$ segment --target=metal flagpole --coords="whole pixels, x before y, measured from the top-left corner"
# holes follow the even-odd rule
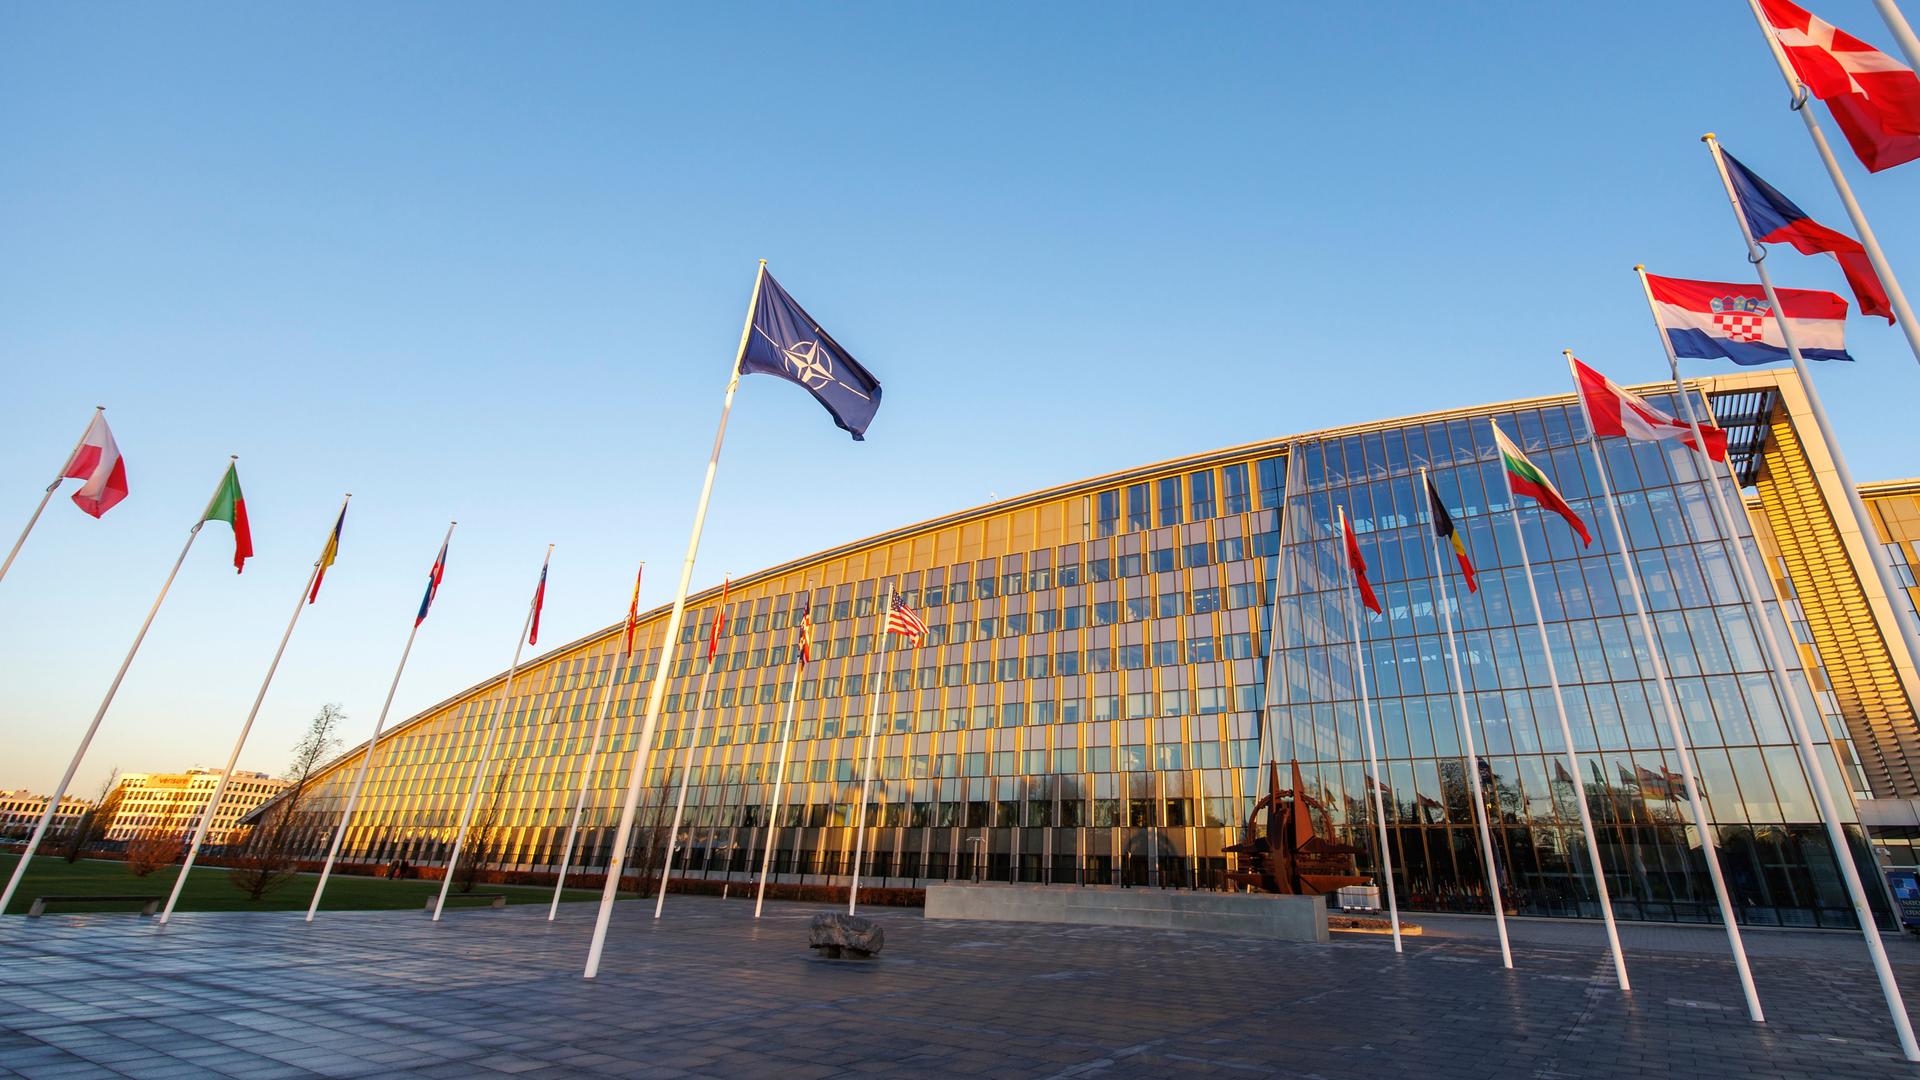
[[[0,914],[4,913],[38,847],[44,838],[56,811],[159,609],[205,521],[205,512],[190,529],[189,536],[144,620],[60,781],[50,798],[0,897]],[[216,487],[215,498],[224,485],[225,471]]]
[[[778,829],[778,816],[783,808],[783,793],[791,745],[792,720],[799,701],[798,685],[804,666],[796,651],[794,671],[790,684],[788,705],[780,729],[781,748],[772,801],[770,805],[763,846],[763,857],[756,894],[755,919],[761,915],[773,847]],[[810,594],[811,584],[809,579],[804,586]],[[796,650],[801,636],[796,632]],[[810,605],[807,617],[811,617]]]
[[[1753,980],[1732,900],[1725,882],[1712,822],[1700,793],[1691,751],[1672,686],[1671,675],[1664,657],[1664,646],[1651,616],[1646,595],[1636,566],[1633,543],[1623,524],[1604,459],[1595,445],[1591,445],[1603,501],[1621,548],[1621,562],[1633,601],[1634,613],[1646,644],[1667,725],[1681,769],[1692,816],[1700,836],[1702,849],[1752,1022],[1764,1023],[1764,1015]],[[1591,418],[1586,419],[1589,432],[1592,428]]]
[[[305,920],[310,923],[315,916],[332,869],[341,851],[351,815],[368,778],[379,739],[418,631],[423,619],[417,618],[410,631],[401,657],[371,737],[342,810],[332,843],[317,882]],[[457,522],[450,522],[441,550],[445,550]]]
[[[1582,764],[1578,755],[1571,730],[1562,688],[1547,631],[1515,498],[1508,481],[1507,494],[1516,537],[1542,651],[1555,701],[1568,769],[1575,785],[1580,819],[1615,967],[1618,986],[1623,993],[1631,989],[1597,838],[1597,832],[1590,813]],[[1451,617],[1448,613],[1446,620],[1448,647],[1453,656],[1455,687],[1463,687],[1454,640]],[[1443,601],[1445,596],[1444,572],[1439,569],[1438,543],[1435,536],[1436,572],[1440,577]],[[1463,712],[1465,707],[1463,688],[1459,693]]]
[[[889,628],[894,596],[894,584],[890,581],[879,613],[876,639],[882,652],[880,682],[873,689],[874,695],[864,742],[862,780],[855,824],[855,845],[852,862],[848,914],[855,915],[863,859],[866,822],[866,810],[871,786],[873,769],[873,750],[881,715],[880,705],[882,694],[886,693],[891,669],[891,636]]]
[[[1476,820],[1488,882],[1489,894],[1502,954],[1504,967],[1511,969],[1513,964],[1505,918],[1503,896],[1499,886],[1498,868],[1488,820],[1487,803],[1479,774],[1480,761],[1473,736],[1450,616],[1442,610],[1456,694],[1456,708],[1466,761],[1466,769],[1473,796]],[[1441,601],[1444,608],[1447,602],[1443,579],[1441,579]]]
[[[1755,241],[1725,167],[1715,135],[1710,132],[1701,137],[1708,146],[1748,251],[1748,258],[1757,271],[1772,311],[1777,315],[1782,338],[1804,390],[1816,427],[1832,458],[1836,480],[1843,489],[1869,562],[1877,575],[1909,659],[1909,665],[1920,669],[1920,631],[1910,606],[1899,601],[1906,593],[1895,577],[1875,531],[1871,517],[1860,496],[1831,423],[1791,330],[1765,265],[1766,252]],[[1910,337],[1919,330],[1907,314],[1900,315]],[[1896,288],[1889,279],[1886,283],[1891,294]],[[1889,652],[1894,651],[1894,642],[1887,641]]]
[[[526,618],[516,640],[514,656],[503,684],[499,705],[483,733],[481,756],[458,821],[454,845],[446,865],[434,910],[433,921],[440,920],[451,883],[455,875],[472,813],[483,785],[497,733],[511,716],[513,686],[536,611],[535,604],[539,595],[537,591],[529,601]],[[550,543],[543,566],[543,577],[553,549]]]
[[[1266,746],[1262,762],[1277,761],[1277,734],[1274,730],[1275,690],[1278,666],[1276,659],[1279,644],[1284,638],[1280,605],[1282,597],[1291,593],[1287,586],[1289,577],[1287,556],[1288,514],[1296,476],[1301,469],[1297,443],[1290,443],[1286,457],[1286,474],[1281,493],[1281,504],[1277,512],[1277,536],[1274,574],[1269,581],[1273,594],[1267,608],[1269,621],[1264,643],[1266,666],[1263,688],[1261,737]]]
[[[1888,28],[1895,38],[1910,67],[1920,70],[1920,43],[1904,16],[1893,0],[1874,0],[1875,4]]]
[[[321,571],[326,544],[320,553],[296,600],[296,605],[247,716],[235,740],[225,766],[199,819],[167,901],[158,918],[158,925],[163,926],[169,921],[219,807],[240,755],[301,613],[308,604],[308,598]],[[342,516],[352,496],[349,492],[343,500],[340,512]],[[327,543],[333,544],[334,536],[330,528]]]
[[[717,659],[717,654],[706,663],[697,692],[695,713],[687,737],[687,745],[681,759],[681,777],[668,842],[668,846],[654,911],[655,919],[661,916],[668,883],[673,867],[680,827],[683,821],[686,798],[689,789],[693,758],[704,723],[706,712],[706,697]],[[716,616],[717,620],[728,618],[723,608]],[[685,846],[690,849],[691,841]]]
[[[1920,328],[1900,286],[1812,110],[1808,108],[1809,92],[1793,70],[1780,43],[1755,0],[1748,0],[1750,8],[1770,48],[1793,99],[1790,107],[1799,114],[1877,275],[1885,288],[1894,313],[1916,361],[1920,363]]]
[[[587,751],[583,757],[576,781],[576,800],[561,852],[561,860],[547,921],[554,921],[564,886],[565,877],[570,867],[575,841],[584,811],[588,785],[601,742],[612,719],[614,688],[619,682],[623,667],[631,668],[632,653],[623,648],[614,664],[600,696],[595,725]],[[639,568],[644,571],[644,559]]]
[[[91,430],[91,421],[82,430],[82,434],[62,464],[61,472],[46,488],[42,498],[0,567],[0,580],[4,578],[55,491],[66,477],[65,470],[72,462]],[[104,406],[96,406],[96,416],[104,410]]]
[[[765,277],[765,261],[761,259],[735,359],[726,388],[721,416],[708,462],[674,602],[666,626],[661,657],[648,697],[647,710],[629,781],[583,976],[590,979],[597,975],[625,853],[637,811],[645,763],[651,747],[684,614],[685,605],[730,412],[740,375],[739,367],[751,334],[753,316]]]
[[[1360,717],[1368,770],[1372,773],[1373,801],[1380,851],[1380,863],[1385,880],[1394,950],[1397,954],[1403,951],[1394,877],[1386,823],[1383,792],[1384,783],[1376,751],[1367,677],[1367,661],[1362,649],[1362,625],[1354,595],[1356,587],[1353,577],[1353,568],[1349,567],[1347,586],[1343,591],[1350,622],[1350,638],[1362,711]],[[1345,512],[1341,506],[1339,516],[1342,541],[1346,539],[1349,528]],[[1307,807],[1304,792],[1295,792],[1296,808],[1303,810]],[[1506,938],[1502,927],[1503,951]]]
[[[1893,974],[1829,787],[1826,772],[1814,749],[1810,726],[1802,701],[1792,685],[1783,648],[1763,604],[1764,593],[1760,589],[1717,470],[1710,459],[1700,466],[1717,513],[1716,521],[1727,539],[1729,556],[1738,569],[1754,621],[1770,662],[1770,673],[1777,681],[1777,690],[1787,708],[1818,807],[1885,998],[1907,1061],[1920,1061],[1920,1049]],[[1664,331],[1658,333],[1669,361],[1683,418],[1694,432],[1695,445],[1703,450],[1706,444],[1687,389],[1680,376],[1676,356]],[[1657,312],[1643,266],[1636,267],[1658,330]]]

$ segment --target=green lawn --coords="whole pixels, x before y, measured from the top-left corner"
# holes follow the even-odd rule
[[[71,864],[58,856],[35,856],[7,912],[23,915],[36,895],[168,895],[179,869],[174,865],[137,879],[123,862],[85,859]],[[309,903],[318,875],[300,874],[254,902],[229,882],[227,869],[221,867],[196,866],[176,911],[304,911]],[[422,909],[427,899],[438,893],[439,881],[381,879],[335,874],[329,881],[322,910],[377,910]],[[481,884],[476,885],[475,893],[505,893],[509,904],[548,903],[552,888]],[[49,913],[93,911],[138,911],[138,904],[73,902],[49,906]],[[488,903],[463,899],[456,882],[448,897],[447,908]],[[597,900],[598,891],[568,889],[562,901]],[[0,853],[0,875],[10,875],[19,856]]]

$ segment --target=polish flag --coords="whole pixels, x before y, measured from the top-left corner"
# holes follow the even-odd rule
[[[1568,359],[1574,371],[1577,387],[1595,435],[1603,437],[1622,437],[1636,441],[1675,441],[1697,451],[1701,449],[1694,437],[1692,425],[1663,412],[1569,354]],[[1705,452],[1713,461],[1725,461],[1728,437],[1723,429],[1702,422],[1700,432],[1706,445]]]
[[[99,518],[128,495],[128,483],[123,459],[101,411],[96,411],[82,439],[64,468],[62,478],[80,478],[85,482],[72,496],[72,501],[85,512]]]

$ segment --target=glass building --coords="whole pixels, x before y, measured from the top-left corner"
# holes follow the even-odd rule
[[[865,881],[908,887],[949,879],[1219,889],[1269,762],[1294,762],[1367,873],[1379,869],[1335,516],[1350,515],[1384,606],[1361,627],[1400,903],[1410,910],[1490,910],[1465,769],[1487,781],[1503,901],[1519,913],[1596,916],[1576,804],[1489,426],[1494,419],[1552,477],[1595,534],[1591,548],[1529,504],[1520,513],[1610,883],[1621,916],[1682,921],[1718,918],[1642,638],[1619,567],[1624,549],[1601,505],[1578,405],[1564,395],[1341,428],[1202,454],[1054,487],[844,545],[735,581],[722,611],[717,587],[692,596],[680,640],[664,643],[665,608],[642,619],[640,661],[620,668],[618,625],[526,663],[505,704],[498,676],[433,705],[383,737],[345,842],[347,862],[436,864],[449,852],[461,804],[477,781],[486,860],[505,873],[552,874],[584,765],[589,809],[576,862],[586,874],[606,866],[652,676],[670,664],[659,739],[649,758],[630,872],[659,866],[684,762],[692,762],[680,875],[750,881],[766,822],[778,814],[775,881],[845,883],[869,715],[878,714]],[[1609,440],[1602,448],[1656,625],[1741,918],[1758,923],[1848,925],[1852,916],[1731,561],[1739,544],[1764,563],[1777,594],[1763,598],[1800,659],[1787,678],[1825,728],[1821,750],[1869,881],[1879,880],[1860,820],[1869,805],[1887,817],[1920,792],[1905,755],[1920,692],[1866,557],[1790,372],[1764,370],[1698,380],[1696,401],[1733,433],[1732,468],[1747,499],[1739,538],[1721,535],[1689,450]],[[1477,762],[1466,761],[1434,580],[1435,553],[1418,471],[1430,469],[1479,569],[1479,591],[1460,596],[1457,570],[1448,582]],[[784,805],[770,806],[793,669],[794,615],[810,582],[815,650],[799,678]],[[322,854],[364,746],[332,764],[301,806],[315,855]],[[881,597],[890,582],[931,627],[922,647],[880,646]],[[706,700],[696,702],[712,620],[726,621]],[[1915,505],[1880,522],[1920,533],[1920,498],[1895,484],[1884,491]],[[474,776],[488,735],[496,740],[487,776]],[[593,746],[601,700],[612,715]]]

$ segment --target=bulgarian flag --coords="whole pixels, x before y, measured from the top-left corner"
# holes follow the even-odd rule
[[[234,562],[236,573],[243,572],[245,560],[254,554],[252,545],[249,520],[241,487],[237,475],[237,466],[231,462],[228,469],[206,510],[202,522],[217,520],[228,522],[233,529],[235,543]]]
[[[1542,505],[1560,515],[1583,540],[1583,545],[1590,545],[1592,538],[1583,521],[1546,477],[1504,434],[1496,423],[1491,425],[1512,492],[1538,500]]]

